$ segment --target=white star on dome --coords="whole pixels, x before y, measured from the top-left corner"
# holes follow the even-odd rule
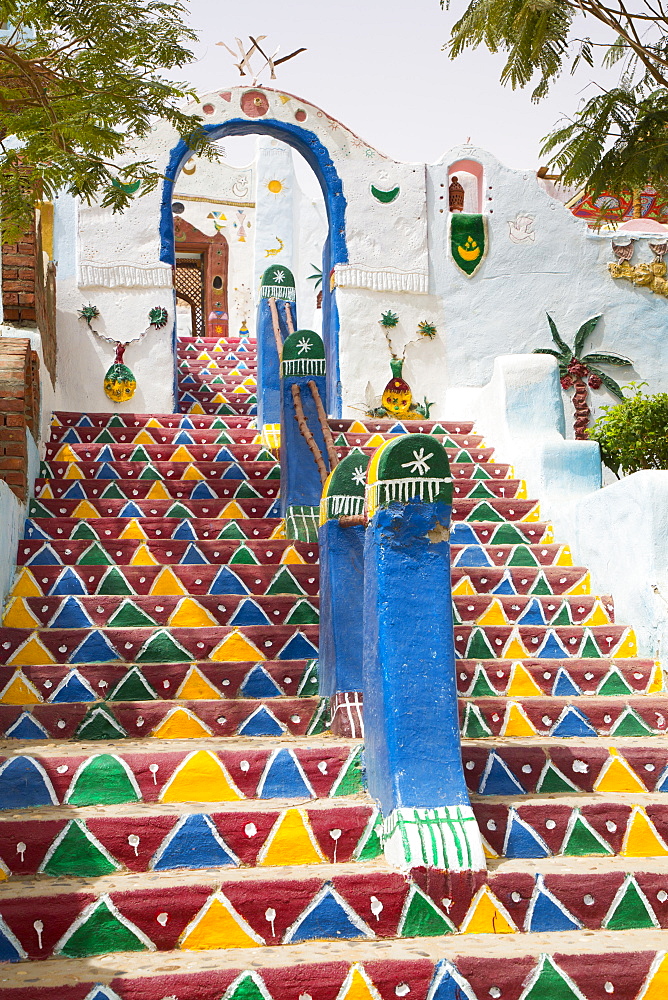
[[[274,281],[278,284],[284,283],[286,275],[284,271],[280,270],[276,270],[274,273]]]
[[[424,454],[425,450],[423,446],[419,451],[415,450],[413,451],[414,461],[409,461],[405,463],[402,463],[402,468],[408,468],[413,474],[424,475],[429,471],[428,459],[432,458],[434,453]]]
[[[360,486],[365,484],[366,478],[366,472],[362,466],[357,466],[354,470],[351,477],[356,484]]]
[[[313,345],[311,341],[308,338],[304,337],[298,342],[297,346],[299,350],[299,354],[308,353],[311,349]]]

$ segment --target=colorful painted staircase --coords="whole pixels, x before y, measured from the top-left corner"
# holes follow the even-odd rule
[[[329,733],[327,709],[317,696],[318,546],[285,538],[277,504],[280,470],[271,446],[254,427],[254,341],[187,339],[179,344],[179,415],[57,414],[18,553],[17,573],[0,630],[3,660],[0,670],[0,865],[0,996],[13,1000],[384,1000],[571,1000],[668,996],[668,963],[662,956],[668,924],[668,747],[663,673],[655,661],[637,656],[632,630],[614,622],[612,598],[591,595],[588,571],[573,562],[510,467],[497,462],[470,424],[331,420],[337,452],[372,451],[391,433],[422,430],[441,436],[450,456],[455,482],[452,541],[455,632],[465,773],[489,858],[488,877],[415,870],[409,877],[390,869],[381,856],[378,813],[364,789],[362,746]]]

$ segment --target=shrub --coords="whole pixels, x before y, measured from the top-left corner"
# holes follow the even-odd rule
[[[619,477],[619,471],[627,474],[646,469],[668,469],[668,393],[648,394],[641,390],[648,383],[632,383],[624,389],[626,396],[620,404],[602,407],[603,413],[588,431],[589,438],[599,442],[603,463]]]

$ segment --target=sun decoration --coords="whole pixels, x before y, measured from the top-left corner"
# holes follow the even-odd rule
[[[432,339],[436,336],[437,330],[435,326],[427,321],[423,321],[418,324],[418,333],[422,336]]]
[[[396,327],[399,319],[398,315],[389,310],[384,313],[382,313],[380,323],[385,328],[392,328]]]
[[[151,326],[155,327],[155,329],[160,329],[167,324],[168,316],[168,312],[164,307],[156,306],[149,311],[149,322]]]
[[[273,179],[268,182],[266,186],[268,191],[272,194],[277,195],[283,191],[284,187],[284,182],[278,179]]]
[[[84,319],[90,329],[92,329],[91,322],[99,317],[100,313],[97,307],[89,303],[88,305],[84,305],[78,312],[79,318]]]

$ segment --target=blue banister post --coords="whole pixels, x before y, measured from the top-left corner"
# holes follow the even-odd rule
[[[337,466],[326,481],[320,506],[320,614],[319,669],[320,694],[330,699],[330,730],[334,735],[363,738],[362,689],[364,578],[364,501],[368,456],[357,450],[345,457]]]
[[[273,265],[266,269],[261,279],[260,296],[258,304],[256,330],[258,358],[257,385],[258,411],[258,426],[261,430],[267,425],[278,425],[281,419],[280,382],[280,345],[296,327],[296,297],[294,277],[289,269],[282,265]]]
[[[414,434],[392,438],[375,452],[368,466],[366,496],[369,521],[365,537],[364,675],[365,751],[369,791],[380,803],[384,818],[383,842],[386,859],[401,870],[421,866],[452,870],[484,870],[486,866],[481,837],[469,800],[461,760],[450,573],[449,530],[453,487],[446,450],[432,435]]]

